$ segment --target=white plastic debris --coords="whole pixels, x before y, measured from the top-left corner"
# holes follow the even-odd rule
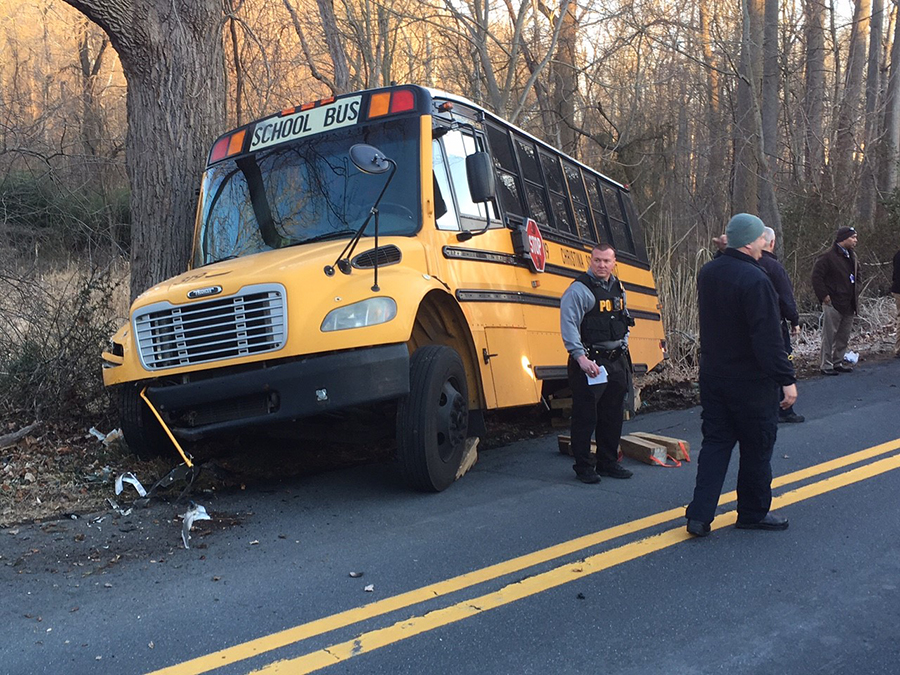
[[[845,353],[843,358],[847,363],[854,364],[858,363],[859,357],[859,353],[852,351]]]
[[[106,438],[106,434],[98,430],[93,426],[89,429],[89,433],[95,437],[100,441],[104,441]]]
[[[182,536],[185,549],[189,549],[190,533],[193,522],[200,520],[211,520],[204,506],[191,501],[190,508],[180,517],[183,519]]]
[[[127,472],[118,476],[115,481],[115,494],[117,495],[121,494],[124,488],[123,483],[128,483],[134,486],[141,497],[145,497],[148,494],[142,485],[135,475],[131,472]]]
[[[132,508],[125,509],[119,505],[116,501],[111,498],[107,498],[107,501],[113,511],[117,513],[121,516],[127,516],[132,512]]]
[[[123,432],[119,429],[115,429],[106,435],[102,442],[104,446],[109,447],[115,443],[120,441],[124,439]]]
[[[366,592],[374,592],[374,584],[370,584],[366,586],[364,588],[365,593]]]

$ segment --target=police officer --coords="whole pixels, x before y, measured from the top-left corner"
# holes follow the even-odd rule
[[[630,478],[633,474],[618,463],[618,446],[622,428],[625,402],[630,380],[630,363],[627,352],[628,329],[633,323],[626,309],[624,287],[612,273],[616,262],[615,249],[607,243],[593,247],[588,270],[572,283],[561,298],[561,331],[563,342],[569,354],[567,369],[573,402],[571,426],[571,443],[576,477],[584,483],[600,483],[600,475],[620,479]],[[595,436],[597,448],[596,456],[589,451],[592,432]]]
[[[694,536],[706,536],[710,531],[734,446],[739,443],[740,460],[737,481],[737,528],[762,530],[785,530],[789,520],[770,512],[772,471],[771,460],[777,433],[778,389],[784,393],[780,408],[787,409],[795,402],[797,395],[793,365],[787,357],[781,333],[781,315],[775,290],[766,273],[758,263],[765,245],[764,224],[758,217],[744,213],[733,216],[726,229],[728,249],[701,269],[698,278],[700,341],[700,391],[703,441],[699,455],[693,499],[687,509],[687,531]]]

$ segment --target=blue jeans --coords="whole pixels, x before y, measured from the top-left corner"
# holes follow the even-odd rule
[[[742,379],[726,378],[700,373],[700,391],[703,440],[698,458],[696,484],[692,501],[686,511],[687,518],[707,523],[713,520],[735,444],[739,444],[740,462],[737,483],[737,505],[738,519],[742,522],[758,522],[767,514],[771,505],[771,459],[776,438],[778,421],[778,385],[770,379]]]

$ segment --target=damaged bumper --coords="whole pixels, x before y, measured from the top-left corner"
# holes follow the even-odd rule
[[[406,344],[397,344],[307,358],[302,360],[279,363],[253,370],[226,374],[188,383],[148,387],[146,394],[165,419],[175,436],[187,440],[196,440],[206,435],[256,425],[287,421],[356,406],[398,398],[409,393],[409,356]]]

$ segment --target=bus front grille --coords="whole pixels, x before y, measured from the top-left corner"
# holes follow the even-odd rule
[[[180,305],[163,302],[139,309],[134,315],[133,327],[142,363],[149,371],[237,358],[277,350],[285,344],[287,334],[285,292],[282,286],[275,284],[244,287],[237,295]]]

